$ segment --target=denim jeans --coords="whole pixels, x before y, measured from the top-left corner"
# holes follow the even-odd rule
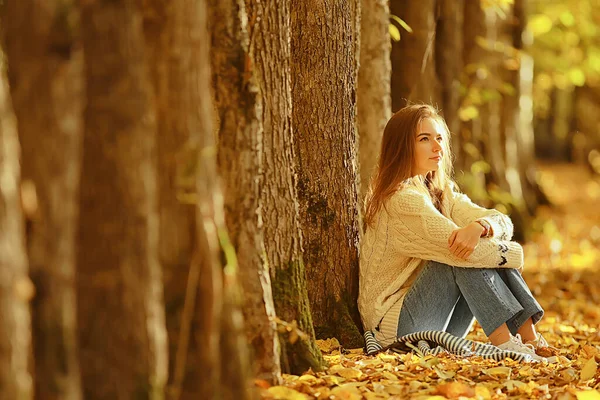
[[[430,260],[424,267],[404,299],[398,323],[398,337],[411,333],[428,330],[439,330],[448,332],[459,337],[465,337],[469,331],[475,317],[488,336],[505,322],[514,336],[524,322],[532,318],[534,325],[543,317],[543,310],[535,299],[518,270],[501,268],[471,268],[455,267]]]

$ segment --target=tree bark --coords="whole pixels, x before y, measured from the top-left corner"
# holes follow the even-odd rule
[[[462,170],[464,167],[460,136],[461,122],[458,113],[461,101],[461,80],[464,66],[463,59],[463,42],[462,38],[463,26],[463,17],[465,4],[464,0],[441,0],[439,4],[440,16],[437,24],[436,39],[436,69],[441,88],[441,107],[444,118],[452,135],[452,146],[455,159],[454,166],[456,170]]]
[[[402,108],[409,102],[421,102],[436,105],[440,98],[439,87],[435,73],[436,0],[425,0],[421,2],[413,2],[401,0],[390,0],[390,12],[405,21],[412,28],[413,33],[404,32],[400,41],[392,44],[391,56],[392,68],[391,86],[392,94],[392,111],[395,112]]]
[[[337,337],[345,348],[363,346],[363,341],[358,328],[360,324],[356,303],[358,288],[358,253],[360,229],[359,222],[356,117],[356,89],[358,60],[359,0],[344,0],[329,4],[316,0],[292,3],[292,70],[293,127],[298,136],[295,144],[298,160],[298,192],[300,207],[300,217],[305,249],[304,255],[307,271],[309,299],[317,338]]]
[[[262,225],[262,211],[259,203],[263,157],[262,140],[262,128],[257,113],[262,105],[253,76],[248,47],[249,36],[244,23],[247,17],[243,0],[212,0],[209,7],[212,38],[211,56],[215,98],[220,122],[219,131],[218,164],[224,187],[223,191],[226,223],[232,245],[235,250],[237,261],[229,260],[224,277],[224,308],[237,309],[236,276],[238,272],[244,295],[243,309],[245,320],[246,336],[256,352],[257,372],[276,382],[279,378],[274,320],[270,318],[274,313],[268,266],[264,257],[265,252]],[[224,318],[222,328],[227,330],[224,352],[229,352],[228,357],[237,357],[241,347],[237,333],[239,326],[230,326],[235,321]],[[243,358],[221,364],[223,376],[242,379],[246,372]],[[239,384],[232,383],[230,387],[244,387],[243,379]],[[234,392],[228,394],[236,399]]]
[[[146,68],[141,15],[134,0],[105,2],[86,2],[82,4],[82,25],[87,91],[87,105],[84,115],[84,150],[82,170],[77,289],[79,304],[78,312],[82,378],[85,399],[104,399],[125,398],[162,399],[166,381],[168,364],[161,271],[158,256],[157,178],[155,159],[156,151],[156,128],[151,99],[151,86]]]
[[[0,75],[0,179],[2,183],[0,187],[0,318],[2,325],[0,332],[0,399],[28,400],[33,398],[32,378],[28,369],[28,361],[31,339],[31,323],[29,311],[29,301],[33,295],[34,289],[28,277],[28,269],[23,226],[23,216],[20,201],[20,172],[19,157],[20,151],[15,118],[12,107],[4,66]]]
[[[192,264],[188,281],[188,287],[198,284],[198,288],[190,288],[189,292],[198,294],[197,304],[198,310],[195,314],[194,321],[200,329],[195,330],[194,338],[197,344],[200,374],[196,376],[200,393],[206,399],[221,398],[221,362],[220,353],[219,343],[221,334],[220,317],[223,312],[223,284],[220,239],[219,235],[226,231],[221,189],[218,183],[216,153],[216,144],[213,129],[213,105],[211,100],[210,33],[208,25],[209,13],[206,0],[191,0],[191,3],[186,0],[186,4],[194,5],[196,9],[192,11],[197,17],[197,61],[196,66],[198,97],[197,111],[199,115],[197,120],[198,126],[197,134],[193,136],[197,143],[196,192],[197,196],[196,217],[198,256]]]
[[[358,125],[360,169],[360,199],[363,199],[368,190],[370,181],[376,165],[380,150],[383,132],[387,123],[391,116],[391,61],[390,57],[391,45],[389,33],[390,15],[388,0],[378,0],[374,1],[362,0],[360,4],[362,8],[360,38],[360,66],[358,76]]]
[[[476,38],[483,35],[485,18],[480,2],[476,1],[466,1],[464,7],[463,30],[463,42],[464,84],[466,88],[466,94],[462,102],[462,107],[474,106],[479,110],[480,102],[476,103],[472,100],[479,97],[471,95],[471,91],[481,91],[481,83],[477,77],[478,63],[481,59],[483,50],[476,42]],[[465,173],[456,170],[456,177],[462,188],[475,201],[481,203],[487,196],[485,181],[485,175],[482,171],[472,168],[474,163],[482,159],[483,124],[482,119],[480,116],[461,123],[460,142],[462,159],[461,166]]]
[[[197,82],[197,75],[199,15],[196,4],[180,0],[169,2],[153,0],[144,0],[144,27],[147,55],[155,96],[154,102],[157,118],[157,134],[159,237],[159,255],[164,277],[164,291],[169,350],[169,391],[172,396],[197,397],[200,390],[197,377],[200,373],[197,357],[196,340],[189,340],[194,330],[199,329],[193,322],[193,313],[185,312],[187,288],[192,283],[195,297],[198,285],[189,281],[195,237],[195,209],[193,195],[195,191],[195,174],[197,151],[191,141],[197,141],[199,112],[196,108],[200,91]],[[186,307],[196,307],[194,302]]]
[[[82,54],[77,31],[77,15],[73,2],[24,0],[5,3],[5,38],[13,102],[19,125],[19,135],[22,147],[23,180],[34,184],[37,208],[31,218],[28,245],[31,276],[36,287],[36,296],[32,304],[32,330],[35,365],[35,392],[38,399],[81,399],[80,375],[77,350],[76,306],[74,278],[75,268],[75,232],[78,214],[78,200],[82,129]]]
[[[262,138],[262,170],[265,176],[260,191],[260,207],[263,213],[264,227],[264,244],[271,275],[275,308],[280,319],[289,322],[296,321],[298,328],[307,334],[307,338],[299,338],[295,342],[293,336],[282,335],[280,339],[283,369],[287,372],[300,374],[310,368],[317,371],[322,369],[322,357],[316,345],[305,278],[306,273],[301,251],[302,239],[299,222],[297,192],[294,171],[294,135],[291,122],[292,102],[290,64],[290,1],[263,1],[249,0],[248,4],[251,38],[250,49],[262,111],[258,114],[263,126]]]
[[[519,69],[515,81],[515,97],[518,101],[519,110],[517,123],[518,135],[517,134],[518,169],[525,201],[530,215],[534,214],[537,206],[550,203],[536,179],[535,160],[535,153],[533,123],[533,81],[534,67],[532,57],[525,53],[532,40],[531,32],[527,32],[527,0],[516,0],[514,6],[514,14],[517,24],[513,31],[513,45],[520,53]]]

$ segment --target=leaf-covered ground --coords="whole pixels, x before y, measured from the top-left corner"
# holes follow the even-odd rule
[[[278,399],[417,399],[471,398],[476,399],[557,399],[600,400],[600,276],[600,180],[592,178],[587,170],[570,165],[554,165],[540,167],[542,184],[555,206],[551,209],[542,209],[533,224],[534,236],[525,247],[526,260],[524,276],[546,313],[538,328],[549,342],[562,351],[556,364],[528,364],[507,360],[497,362],[474,358],[461,358],[449,355],[421,357],[413,354],[386,353],[370,357],[364,355],[362,349],[342,350],[335,340],[323,341],[320,345],[330,366],[326,372],[314,373],[309,372],[301,376],[285,375],[283,385],[270,387],[263,382],[258,382],[263,398]],[[483,332],[477,325],[468,338],[486,342]]]

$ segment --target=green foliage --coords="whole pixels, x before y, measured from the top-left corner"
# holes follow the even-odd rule
[[[531,2],[531,10],[532,14],[529,18],[527,28],[534,40],[529,50],[534,58],[535,71],[534,88],[534,105],[536,114],[541,117],[547,116],[550,108],[550,94],[554,88],[565,89],[586,85],[594,87],[600,85],[600,31],[597,24],[600,19],[600,2],[587,0],[557,0],[550,2]]]

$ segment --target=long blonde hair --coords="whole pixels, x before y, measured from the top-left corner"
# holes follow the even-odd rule
[[[444,120],[439,114],[435,108],[429,105],[410,105],[396,112],[387,123],[383,135],[380,154],[376,171],[371,182],[369,190],[365,199],[365,227],[373,224],[376,215],[385,204],[388,199],[398,190],[407,186],[413,186],[420,190],[425,191],[430,195],[434,204],[440,212],[445,188],[452,183],[452,159],[449,130]],[[417,130],[420,122],[429,117],[438,122],[444,128],[446,135],[442,142],[443,152],[442,164],[438,170],[430,172],[424,177],[418,175],[414,176],[413,171],[415,163],[415,146]]]

